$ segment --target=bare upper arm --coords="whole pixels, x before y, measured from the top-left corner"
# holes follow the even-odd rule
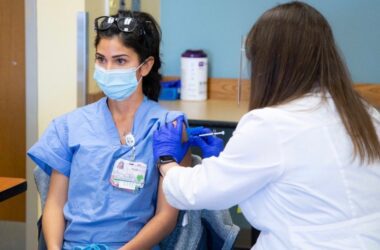
[[[55,170],[53,170],[50,179],[49,189],[47,197],[47,202],[54,202],[54,203],[63,207],[65,203],[67,200],[68,184],[69,180],[66,176]]]
[[[191,151],[190,146],[185,156],[181,162],[179,164],[182,166],[186,166],[184,167],[191,166]],[[182,142],[184,142],[188,141],[188,136],[186,130],[186,126],[187,125],[183,124],[182,135]]]

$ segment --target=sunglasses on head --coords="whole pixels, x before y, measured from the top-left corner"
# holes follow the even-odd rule
[[[107,30],[115,23],[117,27],[120,31],[129,33],[135,31],[138,25],[138,23],[136,19],[130,16],[124,17],[99,16],[101,17],[96,18],[95,21],[95,30],[98,31],[103,31]]]

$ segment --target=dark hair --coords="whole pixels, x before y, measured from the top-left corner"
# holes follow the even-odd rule
[[[148,13],[136,11],[119,11],[118,15],[114,15],[111,17],[132,17],[136,19],[137,23],[137,27],[131,32],[126,32],[120,31],[114,22],[108,30],[99,30],[96,35],[95,42],[95,46],[96,48],[102,38],[111,38],[117,35],[125,47],[132,48],[139,56],[140,63],[144,62],[150,56],[154,57],[154,63],[152,68],[148,75],[143,78],[142,86],[144,95],[145,95],[152,100],[157,101],[160,91],[160,82],[162,77],[159,71],[161,66],[160,51],[161,31],[159,26],[153,17]]]
[[[254,109],[286,103],[302,96],[312,91],[318,90],[323,92],[324,101],[328,92],[332,97],[338,112],[354,146],[354,156],[359,155],[361,161],[371,162],[380,159],[380,144],[373,124],[365,103],[359,95],[353,90],[352,81],[344,63],[339,54],[335,44],[331,28],[325,18],[315,9],[306,3],[296,2],[290,2],[273,8],[265,12],[254,25],[250,31],[246,43],[246,50],[247,56],[251,63],[251,80],[250,109]]]

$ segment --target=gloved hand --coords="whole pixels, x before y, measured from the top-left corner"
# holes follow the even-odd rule
[[[218,136],[208,136],[200,137],[197,135],[202,134],[209,133],[213,132],[208,128],[202,128],[200,129],[192,130],[189,136],[189,141],[191,145],[200,147],[200,148],[202,152],[202,156],[203,158],[207,158],[213,156],[218,156],[223,149],[224,147],[224,143],[222,139],[217,137]]]
[[[160,156],[172,156],[178,164],[183,159],[185,155],[188,150],[190,145],[188,141],[183,143],[182,142],[182,132],[184,120],[184,116],[180,116],[176,118],[176,125],[175,127],[172,121],[163,125],[156,131],[154,132],[153,137],[153,148],[154,158],[156,162]]]

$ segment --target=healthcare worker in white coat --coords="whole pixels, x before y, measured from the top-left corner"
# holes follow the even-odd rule
[[[303,249],[309,250],[320,249],[380,249],[380,146],[379,141],[380,115],[353,90],[352,82],[336,47],[331,29],[327,21],[316,9],[302,2],[293,2],[279,5],[265,12],[253,26],[246,41],[246,51],[251,64],[251,84],[250,111],[241,118],[234,133],[218,157],[222,147],[219,137],[198,137],[193,132],[189,141],[201,147],[205,158],[200,165],[190,168],[183,168],[176,163],[177,151],[188,145],[181,143],[181,127],[176,127],[171,123],[161,127],[154,135],[154,150],[160,172],[164,177],[163,187],[167,202],[179,209],[224,209],[238,204],[250,224],[262,232],[252,249],[259,250]]]

